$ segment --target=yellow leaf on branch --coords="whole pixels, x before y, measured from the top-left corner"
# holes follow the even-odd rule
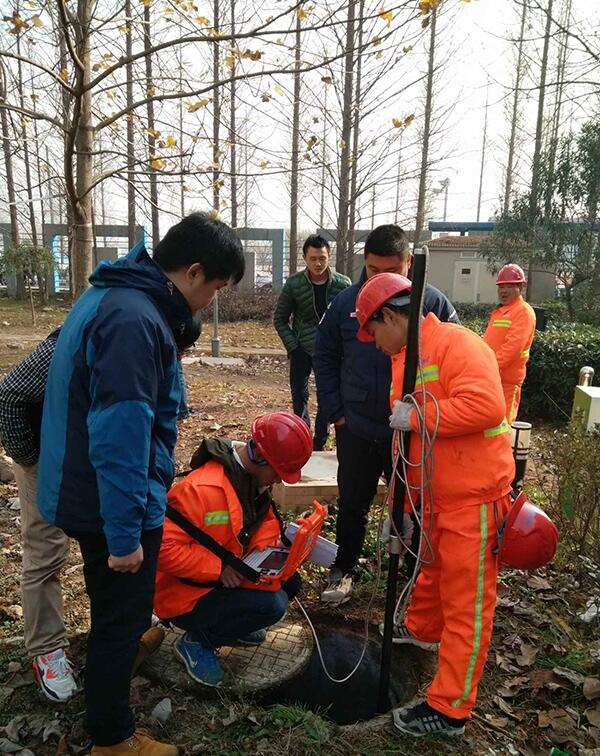
[[[303,7],[299,7],[296,12],[297,17],[300,22],[304,21],[308,16],[307,12],[306,11]]]
[[[176,147],[177,145],[177,139],[172,135],[168,135],[166,138],[165,142],[165,146],[170,148],[171,147]]]
[[[269,162],[268,160],[264,160],[260,162],[260,168],[264,170],[265,169],[269,166]]]
[[[146,128],[146,133],[150,136],[155,139],[157,139],[161,136],[161,132],[155,129],[148,128],[147,130]]]
[[[187,104],[186,108],[189,113],[193,113],[204,107],[209,104],[210,100],[208,99],[202,99],[194,103]]]
[[[282,96],[283,96],[284,93],[283,90],[280,85],[276,84],[274,87],[274,91],[277,95]]]
[[[31,20],[31,22],[35,28],[40,28],[44,26],[43,22],[38,15],[34,15]]]
[[[210,20],[203,16],[197,16],[195,19],[196,23],[200,25],[201,26],[209,26],[210,24]]]
[[[166,165],[166,160],[156,156],[155,156],[150,159],[150,166],[152,170],[156,170],[158,171],[163,169]]]
[[[382,20],[386,21],[388,26],[390,26],[393,19],[393,12],[382,9],[378,14],[381,19],[382,17]]]

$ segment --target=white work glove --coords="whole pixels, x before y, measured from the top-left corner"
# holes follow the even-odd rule
[[[400,535],[400,539],[405,548],[409,548],[411,544],[414,531],[414,523],[409,513],[403,513],[402,531]],[[392,533],[390,517],[389,516],[383,521],[381,536],[381,543],[386,546]]]
[[[415,410],[413,404],[409,402],[403,402],[396,400],[393,406],[392,413],[390,416],[390,427],[395,430],[400,431],[408,431],[412,430],[411,418]]]

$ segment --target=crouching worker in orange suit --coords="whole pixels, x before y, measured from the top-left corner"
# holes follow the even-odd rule
[[[439,651],[438,671],[427,691],[426,701],[393,711],[393,724],[396,732],[417,736],[437,734],[461,735],[473,709],[490,642],[494,616],[498,567],[497,546],[497,525],[509,509],[514,467],[502,389],[493,351],[473,332],[455,324],[441,323],[431,312],[421,322],[421,364],[414,396],[421,408],[423,403],[423,387],[436,398],[440,410],[433,450],[432,486],[420,505],[424,533],[429,533],[432,555],[423,543],[422,554],[426,557],[418,576],[404,622],[394,628],[393,642]],[[358,339],[375,341],[378,348],[392,356],[392,412],[389,424],[396,430],[418,432],[418,415],[412,402],[403,402],[402,392],[411,282],[398,274],[383,273],[368,280],[358,294],[355,311],[360,325]],[[418,464],[409,471],[409,486],[419,486],[421,445],[414,436],[410,448],[410,461]],[[426,427],[430,434],[435,430],[437,412],[431,396],[425,405]],[[410,544],[412,523],[405,512],[402,541]]]
[[[214,438],[205,439],[192,458],[192,472],[170,490],[167,513],[158,561],[154,609],[159,616],[187,632],[175,643],[175,654],[195,681],[210,686],[219,686],[225,676],[215,650],[222,645],[258,645],[266,638],[266,628],[280,620],[287,610],[288,602],[300,589],[300,580],[297,572],[277,590],[261,590],[246,581],[242,575],[180,526],[195,526],[236,557],[242,558],[251,551],[281,544],[283,526],[271,496],[271,486],[283,480],[291,484],[300,481],[301,469],[312,453],[312,438],[308,427],[301,418],[286,412],[275,412],[255,419],[250,440],[246,443]],[[181,524],[180,514],[188,521]]]
[[[500,306],[492,311],[483,339],[495,353],[505,399],[507,421],[511,425],[517,417],[521,395],[521,388],[526,376],[526,367],[535,333],[536,317],[533,308],[523,299],[522,291],[527,282],[523,269],[515,264],[507,264],[500,270],[496,281]]]

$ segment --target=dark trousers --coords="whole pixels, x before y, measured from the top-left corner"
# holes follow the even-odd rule
[[[116,572],[108,567],[109,552],[105,536],[100,533],[68,532],[69,536],[75,538],[79,543],[83,559],[86,590],[90,599],[91,627],[88,639],[85,678],[86,727],[95,746],[109,746],[122,742],[133,734],[135,726],[133,713],[129,705],[130,679],[140,637],[151,625],[156,568],[163,527],[142,532],[141,543],[145,558],[137,574]]]
[[[378,443],[366,440],[350,431],[345,423],[340,426],[335,426],[338,467],[337,479],[339,494],[339,508],[336,526],[336,540],[338,551],[334,566],[340,569],[344,574],[354,571],[363,547],[368,521],[368,516],[372,501],[376,494],[379,480],[382,474],[389,480],[391,473],[391,446],[389,442]]]
[[[180,420],[187,418],[190,414],[188,403],[187,389],[185,377],[181,360],[178,360],[178,372],[181,385],[181,396],[178,411],[178,415],[177,419]]]
[[[199,599],[191,611],[170,620],[174,625],[189,632],[193,640],[214,648],[224,645],[232,645],[239,639],[255,631],[269,627],[279,621],[285,613],[289,602],[297,593],[300,587],[300,578],[296,573],[279,591],[266,591],[243,588],[232,589],[217,587]]]
[[[345,423],[340,426],[335,426],[338,467],[337,477],[339,494],[339,507],[336,525],[336,540],[338,550],[334,566],[340,569],[344,574],[353,572],[356,568],[364,543],[371,504],[377,492],[378,483],[382,473],[389,485],[392,471],[392,442],[374,442],[366,440],[350,431]],[[405,570],[411,575],[415,565],[415,558],[407,552],[404,559]],[[420,531],[416,522],[411,547],[411,551],[416,552],[420,538]]]
[[[290,369],[289,374],[293,411],[306,422],[309,427],[311,426],[308,408],[309,393],[308,388],[309,377],[313,367],[312,356],[305,351],[301,346],[290,353]],[[326,442],[328,434],[328,423],[318,404],[315,422],[314,443],[315,450],[321,450]]]

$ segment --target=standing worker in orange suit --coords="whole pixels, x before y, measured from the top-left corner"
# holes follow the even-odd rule
[[[498,566],[497,547],[497,525],[509,508],[514,466],[501,384],[492,351],[472,331],[455,324],[441,323],[432,312],[421,321],[421,354],[414,399],[424,413],[428,434],[438,433],[433,446],[432,481],[419,505],[423,532],[428,535],[431,548],[422,548],[424,558],[404,622],[394,625],[393,642],[439,651],[438,671],[428,690],[426,701],[392,712],[395,731],[416,736],[432,734],[461,735],[473,709],[490,642],[495,607]],[[377,347],[392,357],[392,429],[419,432],[419,419],[413,401],[403,401],[402,390],[407,339],[411,281],[397,274],[385,273],[368,279],[357,296],[358,339],[375,341]],[[413,492],[421,484],[421,445],[415,437],[410,445],[408,483]],[[401,539],[410,544],[412,525],[409,513],[405,511]],[[424,405],[423,385],[428,394]]]
[[[525,378],[530,349],[535,333],[535,314],[531,306],[523,299],[522,292],[523,287],[527,282],[523,269],[515,264],[507,264],[500,271],[496,281],[500,306],[493,310],[483,338],[495,353],[506,403],[506,418],[510,425],[517,417],[521,394],[521,387]]]

